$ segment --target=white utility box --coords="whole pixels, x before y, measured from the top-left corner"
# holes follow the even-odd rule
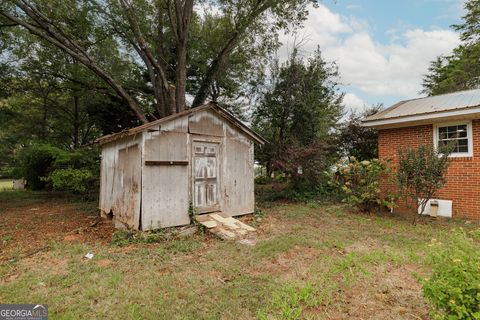
[[[447,217],[451,218],[452,216],[452,212],[453,202],[452,200],[432,199],[427,202],[423,215],[427,215],[443,217]],[[419,205],[418,212],[420,214],[421,209]]]

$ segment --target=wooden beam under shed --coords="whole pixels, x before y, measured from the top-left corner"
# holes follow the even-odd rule
[[[148,166],[170,166],[174,165],[181,166],[186,166],[190,163],[187,161],[145,161],[145,165]]]

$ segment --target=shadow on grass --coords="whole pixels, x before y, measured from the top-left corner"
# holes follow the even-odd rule
[[[55,201],[56,202],[61,201],[59,202],[71,203],[77,206],[78,211],[90,212],[98,210],[98,201],[95,199],[85,199],[83,195],[78,195],[66,192],[41,191],[19,190],[2,190],[0,193],[0,213],[4,211],[8,208],[29,206],[30,205],[38,203],[43,203]]]

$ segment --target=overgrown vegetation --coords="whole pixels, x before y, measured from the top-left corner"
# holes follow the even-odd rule
[[[435,150],[433,146],[427,145],[422,145],[415,149],[409,148],[399,151],[399,161],[397,169],[397,179],[400,191],[405,197],[409,206],[413,206],[416,215],[418,207],[419,214],[423,214],[429,200],[434,198],[439,189],[446,183],[445,175],[449,164],[448,157],[450,148],[447,147],[440,151]]]
[[[3,256],[7,253],[16,259],[0,261],[0,300],[11,303],[41,300],[49,305],[50,316],[57,318],[82,318],[99,319],[125,316],[129,319],[162,318],[186,318],[205,319],[218,318],[299,319],[320,318],[325,315],[338,319],[347,314],[352,318],[403,318],[407,313],[428,319],[429,308],[422,296],[422,289],[413,274],[430,279],[438,292],[452,292],[441,289],[446,284],[460,288],[464,296],[468,294],[468,282],[444,281],[444,277],[450,277],[452,268],[456,268],[459,277],[467,276],[462,270],[475,272],[478,262],[478,225],[452,221],[439,221],[412,226],[410,222],[394,217],[348,214],[346,206],[272,203],[271,207],[262,209],[257,227],[257,245],[251,246],[218,240],[207,235],[196,235],[188,238],[170,237],[166,231],[144,233],[144,237],[129,231],[114,232],[115,246],[107,239],[93,237],[100,226],[82,229],[81,234],[55,227],[56,232],[44,237],[46,243],[24,231],[58,224],[59,219],[68,225],[76,214],[86,215],[90,213],[67,211],[64,216],[52,214],[44,208],[50,204],[56,213],[63,211],[71,203],[62,198],[40,197],[38,193],[23,191],[15,202],[23,206],[19,209],[2,195],[15,192],[0,192],[1,209],[8,227],[0,229],[0,244]],[[40,207],[33,220],[28,218],[19,224],[15,219],[31,209]],[[23,251],[47,245],[48,249],[23,259]],[[66,235],[83,236],[84,241],[63,240]],[[459,225],[465,226],[465,243],[460,236]],[[89,251],[95,253],[92,260],[81,258]],[[452,239],[452,228],[458,230],[459,240]],[[438,266],[430,254],[441,255]],[[476,279],[478,272],[466,279]],[[439,254],[443,247],[450,251]]]
[[[158,244],[157,251],[158,254],[163,254],[163,258],[167,260],[170,256],[178,254],[188,254],[202,246],[201,238],[196,236],[186,237],[179,237],[174,230],[155,230],[142,232],[133,230],[118,230],[113,233],[111,242],[113,246],[123,247],[128,245],[143,244]]]
[[[162,230],[149,231],[143,232],[135,230],[121,229],[114,232],[112,236],[112,245],[117,246],[125,246],[130,244],[141,243],[158,243],[172,238],[173,237]]]
[[[480,319],[480,255],[478,245],[472,237],[464,229],[452,230],[446,243],[433,238],[430,245],[429,264],[432,268],[432,275],[422,280],[424,296],[428,299],[434,307],[433,315],[435,319],[447,319],[451,320],[470,319]]]
[[[299,193],[313,193],[327,182],[323,173],[333,161],[336,155],[331,132],[342,113],[342,104],[343,94],[338,91],[338,71],[335,64],[327,62],[323,59],[319,50],[306,60],[300,58],[295,49],[288,61],[281,65],[275,64],[272,70],[272,82],[254,113],[254,127],[268,140],[267,144],[257,150],[256,155],[260,163],[266,170],[265,175],[269,177],[272,173],[278,176],[284,176],[288,181],[288,187]]]
[[[345,157],[354,157],[359,160],[368,160],[378,158],[378,133],[376,129],[363,126],[361,122],[367,117],[382,111],[383,105],[379,104],[367,108],[361,112],[352,111],[349,115],[348,118],[339,125],[338,132],[336,137],[339,149],[340,149],[340,154]]]
[[[84,149],[72,151],[66,151],[50,145],[44,144],[33,144],[23,148],[15,158],[15,168],[13,174],[19,178],[25,178],[27,182],[26,187],[31,190],[47,190],[68,191],[81,194],[94,195],[98,192],[98,185],[99,159],[98,150],[94,149]]]
[[[51,183],[53,189],[56,190],[69,191],[83,194],[87,192],[91,188],[95,190],[97,189],[92,186],[92,182],[95,181],[96,177],[94,177],[91,170],[85,169],[65,168],[67,169],[56,169],[51,172],[45,179],[46,183]]]
[[[383,208],[393,208],[395,199],[394,194],[386,194],[382,191],[380,183],[383,182],[384,184],[392,180],[392,172],[388,162],[375,159],[361,161],[352,156],[344,159],[336,164],[336,169],[332,178],[332,182],[337,188],[338,192],[343,193],[345,202],[358,208],[364,212],[370,212],[376,209]]]

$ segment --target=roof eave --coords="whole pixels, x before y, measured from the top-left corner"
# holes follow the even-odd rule
[[[247,126],[230,113],[213,102],[209,102],[204,105],[186,110],[182,112],[178,113],[153,121],[146,124],[125,130],[120,132],[107,135],[98,138],[91,143],[91,145],[97,144],[102,145],[127,137],[131,136],[144,131],[150,128],[176,118],[188,115],[192,113],[211,109],[216,111],[221,116],[244,132],[257,143],[261,145],[265,144],[268,141],[262,137]]]
[[[236,118],[236,117],[226,110],[214,103],[212,103],[217,112],[232,124],[236,126],[242,131],[244,132],[257,143],[261,145],[267,144],[267,140],[257,133],[250,128],[242,122]]]
[[[371,120],[366,120],[362,121],[362,126],[367,127],[380,128],[388,128],[403,127],[440,122],[451,119],[470,119],[480,117],[480,105],[475,107],[471,107],[453,110],[428,113],[404,116],[400,117]]]
[[[182,112],[176,113],[142,125],[136,127],[130,128],[120,132],[109,134],[98,138],[92,143],[95,144],[104,145],[104,144],[112,142],[116,140],[136,134],[144,131],[150,128],[163,123],[192,113],[197,112],[202,110],[211,109],[213,105],[212,103],[207,103],[207,104],[194,108],[189,109]]]

